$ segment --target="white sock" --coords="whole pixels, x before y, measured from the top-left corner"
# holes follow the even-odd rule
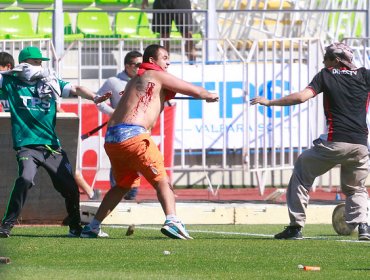
[[[174,214],[169,214],[171,215],[166,215],[166,220],[175,221],[179,221],[176,215]]]
[[[100,229],[101,224],[102,223],[94,218],[93,219],[90,223],[90,225],[89,223],[91,229],[96,230],[96,229]]]

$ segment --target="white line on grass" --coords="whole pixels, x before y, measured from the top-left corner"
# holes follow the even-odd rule
[[[191,233],[206,233],[210,234],[229,235],[238,235],[242,236],[261,237],[269,237],[273,238],[274,236],[275,235],[265,234],[250,233],[240,232],[232,232],[218,231],[198,230],[187,230]],[[339,239],[332,239],[325,237],[319,237],[321,236],[315,237],[306,237],[305,235],[304,239],[315,240],[325,240],[329,241],[348,242],[366,242],[368,243],[370,241],[349,240]],[[134,226],[138,229],[151,230],[159,230],[159,227],[138,226]],[[116,228],[125,228],[128,226],[118,225],[106,225],[107,227]]]

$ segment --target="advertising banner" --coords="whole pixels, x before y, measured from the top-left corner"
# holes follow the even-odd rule
[[[222,149],[223,145],[231,149],[243,148],[243,138],[249,129],[249,145],[255,145],[258,140],[258,146],[267,145],[269,148],[274,141],[275,145],[281,145],[281,134],[289,133],[293,129],[297,129],[299,125],[307,123],[307,109],[308,103],[299,106],[281,107],[246,106],[247,101],[256,96],[264,96],[270,99],[277,98],[302,89],[308,85],[307,69],[298,64],[293,64],[284,68],[279,64],[267,64],[267,66],[251,64],[244,66],[240,64],[207,65],[188,68],[175,65],[171,65],[168,71],[178,77],[183,77],[185,80],[204,87],[209,91],[219,94],[220,98],[218,103],[207,103],[201,100],[177,100],[177,108],[175,130],[175,149],[201,149],[204,143],[205,148]],[[300,141],[306,139],[306,135],[295,135],[292,140],[294,146]],[[248,122],[243,121],[243,110],[247,110]],[[248,68],[243,71],[243,66]],[[248,76],[243,78],[243,73]]]

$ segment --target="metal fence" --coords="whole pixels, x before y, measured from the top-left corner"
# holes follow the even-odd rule
[[[357,21],[362,21],[361,38],[355,37],[357,28],[347,28],[343,33],[332,33],[328,24],[330,12],[333,20],[338,15],[335,25],[343,21],[342,6],[331,6],[326,10],[309,11],[302,8],[298,11],[273,10],[267,11],[255,10],[233,11],[217,10],[220,39],[207,39],[207,11],[199,10],[195,16],[198,30],[203,36],[187,40],[181,36],[173,38],[88,38],[66,42],[63,56],[56,55],[51,39],[3,40],[0,45],[2,50],[10,52],[17,58],[20,49],[31,44],[40,47],[47,56],[54,57],[54,67],[63,79],[97,90],[105,80],[123,69],[123,58],[128,51],[135,50],[143,51],[148,44],[169,42],[172,64],[169,71],[179,77],[219,93],[221,101],[216,105],[209,105],[197,100],[177,99],[174,147],[174,165],[166,167],[173,172],[173,181],[175,185],[229,186],[233,187],[258,186],[262,195],[266,185],[286,186],[295,158],[325,129],[320,97],[303,104],[286,108],[254,106],[249,105],[250,98],[257,95],[275,98],[304,88],[321,68],[324,45],[341,36],[356,50],[355,63],[369,68],[369,39],[363,34],[368,34],[368,13],[366,1],[356,1],[359,10],[345,10],[350,16],[349,26],[352,26],[352,13]],[[100,131],[93,148],[97,154],[97,166],[84,166],[82,160],[84,143],[80,143],[79,156],[79,167],[83,170],[97,170],[95,181],[108,178],[109,163],[103,149],[104,134]],[[185,43],[190,40],[195,40],[197,55],[196,64],[188,63]],[[317,184],[331,186],[337,184],[332,172],[317,179]],[[269,16],[275,16],[280,25],[266,25]],[[83,115],[83,101],[78,100],[79,116]],[[309,17],[300,24],[296,22],[302,13]],[[254,39],[253,33],[257,38],[261,32],[266,35],[265,39]],[[162,129],[159,136],[159,142],[163,143],[164,133]],[[97,113],[99,124],[103,119],[102,115]],[[115,14],[110,12],[110,20],[115,19]],[[147,11],[150,20],[154,11]],[[316,18],[316,25],[307,24]],[[160,149],[166,154],[165,148],[161,144]],[[286,38],[305,35],[310,37]],[[81,128],[86,120],[81,118]],[[313,34],[320,35],[325,34],[312,39]],[[320,31],[324,23],[327,28]],[[162,114],[161,123],[165,122]],[[265,23],[258,26],[256,22]],[[254,18],[254,23],[249,19]]]
[[[173,172],[173,181],[175,185],[232,186],[258,186],[262,194],[266,185],[282,186],[286,185],[294,162],[299,153],[311,146],[312,140],[324,131],[324,120],[320,97],[314,99],[307,103],[290,107],[279,107],[265,108],[261,106],[250,106],[249,101],[253,96],[260,95],[270,98],[275,98],[304,88],[321,68],[324,45],[320,39],[300,39],[289,39],[253,41],[248,53],[242,53],[228,40],[202,40],[203,47],[196,65],[190,65],[185,61],[171,64],[169,71],[177,76],[200,85],[220,95],[220,102],[216,105],[206,104],[198,100],[180,99],[175,100],[176,108],[174,155],[174,165],[166,167]],[[104,71],[109,70],[115,73],[124,67],[113,62],[109,65],[103,65],[103,54],[108,52],[103,40],[96,42],[96,65],[83,65],[83,56],[87,54],[83,48],[84,40],[76,42],[75,47],[67,50],[59,66],[66,73],[63,79],[97,90],[104,81]],[[2,50],[10,52],[16,57],[20,48],[32,44],[40,47],[47,56],[55,57],[51,40],[12,41],[1,41]],[[93,148],[97,154],[97,167],[84,166],[80,160],[79,167],[83,170],[95,170],[108,180],[109,163],[103,149],[104,135],[100,131]],[[129,40],[116,40],[109,52],[121,62],[126,52],[136,49],[142,50],[150,41],[141,40],[131,44]],[[355,50],[355,62],[358,66],[369,65],[369,38],[359,39],[347,38]],[[212,63],[206,60],[206,45],[213,43],[217,45],[218,59]],[[332,172],[322,178],[318,178],[317,185],[336,185]],[[86,71],[98,71],[98,78],[84,78]],[[83,100],[78,100],[80,117],[84,114]],[[83,141],[80,145],[79,155],[82,160],[85,146]],[[164,133],[163,129],[159,136],[159,142],[163,143]],[[103,116],[96,112],[99,123],[103,122]],[[76,78],[68,79],[67,74],[73,72]],[[160,149],[166,154],[166,148],[161,144]],[[81,118],[81,128],[87,119]],[[68,58],[74,62],[67,66]],[[73,99],[64,102],[75,102]],[[163,115],[160,120],[164,122]]]
[[[249,107],[249,99],[257,94],[272,98],[304,88],[320,68],[322,57],[323,45],[319,39],[294,39],[253,41],[248,53],[242,53],[228,40],[208,40],[202,39],[203,46],[197,64],[191,65],[184,61],[170,65],[170,72],[184,79],[201,85],[209,90],[218,92],[220,96],[220,103],[213,107],[198,101],[183,99],[177,99],[174,165],[166,167],[173,172],[174,183],[178,185],[210,185],[241,186],[258,185],[262,194],[266,184],[281,185],[287,184],[284,172],[291,169],[297,155],[304,149],[311,146],[311,142],[323,129],[323,119],[316,99],[305,105],[295,106],[290,109],[264,109],[258,106]],[[105,41],[101,40],[95,44],[96,66],[84,65],[82,57],[87,53],[82,47],[85,41],[78,42],[75,49],[69,49],[76,58],[71,60],[78,61],[74,72],[64,66],[60,67],[68,73],[76,72],[80,83],[98,88],[104,80],[104,71],[108,69],[108,65],[103,65],[103,53],[109,49],[104,46]],[[117,47],[108,50],[114,57],[123,58],[126,52],[137,48],[142,51],[142,47],[147,45],[150,41],[131,39],[114,41],[110,40],[110,44]],[[102,149],[104,138],[100,133],[96,149],[99,153],[97,170],[109,170],[109,164]],[[210,44],[217,44],[218,59],[210,63],[206,58],[206,47]],[[98,79],[84,77],[86,71],[99,71]],[[116,64],[112,63],[112,70],[116,70]],[[65,58],[70,55],[66,51]],[[101,115],[98,120],[103,121]],[[160,148],[165,152],[164,147]]]

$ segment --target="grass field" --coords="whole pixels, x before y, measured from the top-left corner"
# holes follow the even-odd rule
[[[168,239],[160,233],[158,225],[137,227],[133,236],[125,237],[126,227],[114,228],[105,226],[104,230],[112,236],[108,239],[85,239],[65,237],[67,227],[14,227],[11,238],[0,240],[0,255],[10,257],[11,264],[0,264],[0,279],[151,279],[370,279],[370,242],[357,242],[357,235],[343,237],[336,235],[331,225],[307,225],[304,231],[305,240],[292,241],[274,240],[271,236],[284,228],[279,225],[227,225],[201,226],[189,225],[188,229],[195,240],[188,241]],[[299,264],[317,266],[321,266],[321,271],[305,271],[297,269]],[[170,251],[170,255],[164,255],[163,251]]]

